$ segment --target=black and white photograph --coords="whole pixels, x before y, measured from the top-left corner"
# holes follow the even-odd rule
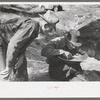
[[[100,3],[98,2],[54,2],[0,2],[0,98],[49,98],[55,97],[60,98],[73,98],[100,97],[100,50]]]
[[[100,81],[100,4],[69,4],[59,3],[60,2],[52,4],[48,3],[38,3],[34,4],[30,3],[30,4],[25,3],[20,4],[16,3],[0,4],[0,81],[3,82],[39,82],[43,81],[48,82],[87,82]]]

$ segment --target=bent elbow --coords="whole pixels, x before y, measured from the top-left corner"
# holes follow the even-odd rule
[[[51,47],[44,47],[41,51],[41,55],[45,57],[46,57],[50,56],[53,48]]]

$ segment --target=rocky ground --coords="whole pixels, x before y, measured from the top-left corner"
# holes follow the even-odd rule
[[[95,5],[90,6],[90,5],[81,5],[77,6],[66,6],[66,8],[70,8],[69,9],[65,11],[59,11],[54,13],[59,17],[60,21],[57,25],[57,33],[52,33],[45,35],[40,35],[40,40],[36,40],[33,42],[31,44],[27,49],[26,54],[28,63],[28,67],[29,81],[57,81],[49,77],[48,72],[48,64],[45,63],[45,58],[41,56],[41,50],[45,44],[49,42],[52,38],[54,38],[58,36],[61,36],[67,32],[65,31],[70,31],[68,30],[77,26],[77,25],[81,25],[82,23],[89,22],[87,21],[95,17],[95,19],[99,19],[100,11],[100,7]],[[34,12],[34,9],[37,9],[32,6],[34,5],[28,5],[29,7],[29,9],[25,6],[21,8],[17,6],[18,12],[20,12],[21,13],[4,12],[6,11],[0,12],[0,17],[1,21],[10,19],[11,18],[20,17],[30,17],[34,19],[39,17],[37,16],[34,17],[32,14],[27,14],[30,13]],[[91,44],[90,48],[87,48],[87,46],[85,46],[85,50],[88,52],[89,50],[90,56],[96,57],[95,58],[99,59],[99,55],[97,58],[97,56],[99,53],[99,47],[95,50],[96,47],[92,47],[98,44],[98,41],[95,41],[95,39],[91,41],[93,42],[87,42]],[[93,72],[87,71],[84,72],[90,80],[91,81],[95,81],[100,80],[99,75],[100,77],[100,73],[98,72],[99,73],[92,71]],[[85,40],[86,38],[86,37],[90,36],[95,33],[96,29],[95,28],[89,36],[88,34],[88,29],[84,32],[87,34],[84,34],[83,29],[81,29],[82,39]],[[97,37],[100,37],[100,34],[98,34]],[[94,56],[92,52],[92,51],[95,52]],[[27,9],[27,11],[25,14],[25,9]],[[95,43],[93,46],[92,44],[95,42]],[[88,38],[91,40],[91,37]],[[97,55],[96,53],[97,51],[98,53]],[[38,10],[37,10],[37,11],[41,12]],[[24,13],[24,14],[22,13],[23,11]],[[14,9],[16,10],[15,7]],[[99,31],[99,26],[98,29]],[[19,11],[20,10],[22,11]],[[94,36],[95,38],[95,35]]]

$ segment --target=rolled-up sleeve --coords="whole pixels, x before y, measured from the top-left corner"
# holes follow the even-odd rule
[[[37,34],[38,34],[39,30],[39,24],[36,22],[30,19],[27,19],[29,20],[24,20],[26,21],[22,22],[18,30],[15,34],[11,39],[8,45],[7,51],[6,62],[6,66],[10,68],[13,67],[14,67],[16,60],[16,58],[20,55],[18,54],[22,53],[23,48],[25,52],[27,46],[35,39]]]
[[[51,56],[55,56],[63,54],[65,51],[62,49],[65,47],[67,40],[67,38],[63,36],[64,37],[59,37],[52,40],[51,41],[51,42],[42,49],[41,54],[43,56],[47,57]]]

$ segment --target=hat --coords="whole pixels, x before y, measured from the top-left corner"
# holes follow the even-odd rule
[[[80,37],[80,32],[77,30],[70,30],[69,32],[71,36],[70,43],[72,43],[74,46],[79,47],[83,44],[78,42],[77,42],[79,35]]]
[[[69,42],[72,43],[74,46],[79,47],[83,44],[82,43],[78,43],[71,41]]]
[[[53,11],[48,10],[44,15],[39,14],[40,17],[44,20],[53,28],[54,28],[55,31],[56,29],[56,25],[59,21],[59,18],[55,15]]]

